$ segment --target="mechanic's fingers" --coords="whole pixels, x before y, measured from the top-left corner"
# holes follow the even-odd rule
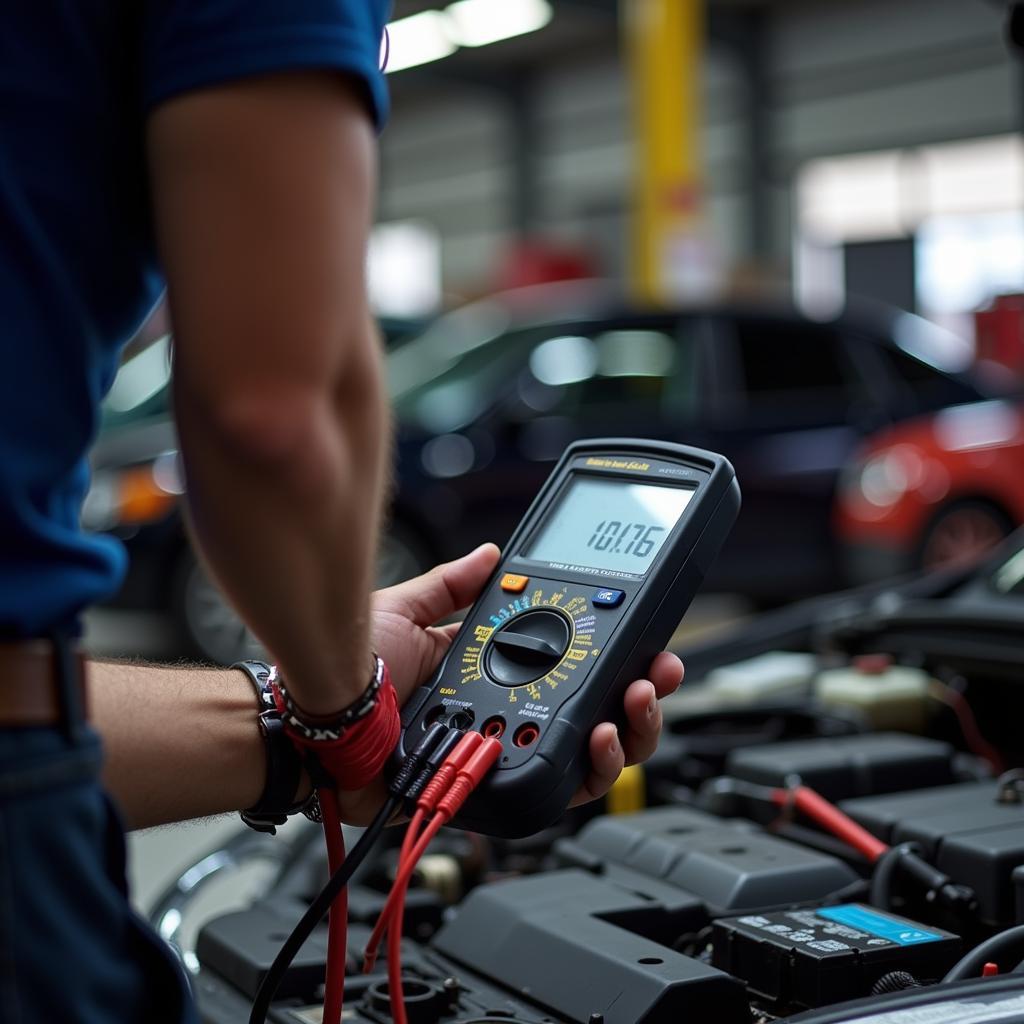
[[[444,640],[446,644],[450,644],[454,639],[462,625],[462,621],[451,623],[436,627],[431,627],[431,631],[440,635]]]
[[[342,821],[348,824],[363,827],[370,824],[387,798],[387,793],[382,781],[376,780],[364,789],[356,791],[339,790],[338,795]]]
[[[659,738],[662,722],[662,716],[655,687],[652,682],[645,680],[637,680],[630,685],[624,696],[624,705],[626,716],[626,727],[622,738],[627,765],[646,761],[654,752]]]
[[[428,626],[471,604],[477,596],[496,566],[501,553],[495,544],[486,543],[459,559],[438,566],[422,576],[374,593],[373,608],[403,615],[417,625]]]
[[[682,682],[684,671],[683,664],[677,656],[664,650],[656,656],[652,662],[649,671],[649,679],[653,684],[659,699],[668,696],[674,692]]]
[[[604,796],[615,782],[624,767],[624,754],[615,726],[606,722],[595,727],[591,734],[589,746],[591,761],[591,770],[583,785],[572,800],[570,806],[575,806]]]

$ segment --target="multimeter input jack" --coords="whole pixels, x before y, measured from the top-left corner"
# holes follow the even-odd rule
[[[506,730],[506,721],[500,716],[493,716],[485,721],[480,731],[484,737],[489,738],[500,739],[504,734]]]
[[[468,730],[472,726],[475,717],[471,709],[460,709],[449,716],[447,720],[447,724],[451,729]]]
[[[436,706],[429,711],[423,721],[424,731],[437,722],[442,722],[452,729],[467,730],[472,726],[476,716],[470,708],[458,708],[454,710],[443,704]]]
[[[526,723],[518,728],[513,737],[513,742],[515,746],[522,748],[528,747],[536,742],[540,734],[538,726],[532,723]]]

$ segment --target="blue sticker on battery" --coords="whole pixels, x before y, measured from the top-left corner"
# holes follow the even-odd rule
[[[886,916],[861,905],[852,904],[818,909],[815,915],[847,926],[858,929],[902,946],[906,946],[941,940],[943,936],[911,925],[909,922]]]

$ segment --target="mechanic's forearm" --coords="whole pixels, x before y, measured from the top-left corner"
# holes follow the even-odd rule
[[[90,714],[105,743],[104,781],[122,809],[130,828],[139,828],[242,809],[255,805],[265,785],[266,760],[257,720],[257,703],[250,680],[240,671],[167,668],[126,663],[90,662],[88,667]]]
[[[186,465],[192,529],[215,577],[277,662],[298,705],[314,715],[334,713],[362,693],[370,678],[368,603],[373,581],[385,458],[389,452],[387,415],[382,393],[378,340],[368,323],[365,336],[348,342],[348,356],[334,379],[300,390],[258,390],[225,396],[223,406],[209,413],[186,397],[178,401],[178,419]]]
[[[376,142],[361,89],[334,72],[296,72],[251,77],[187,93],[158,106],[148,122],[147,147],[153,184],[154,212],[175,331],[175,400],[193,528],[214,575],[280,665],[298,705],[315,715],[330,715],[357,697],[370,680],[367,616],[387,434],[381,383],[380,348],[368,307],[365,259],[375,194]]]

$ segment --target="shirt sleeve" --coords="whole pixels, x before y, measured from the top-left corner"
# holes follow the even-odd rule
[[[350,73],[365,84],[370,113],[379,130],[388,114],[388,94],[380,64],[381,41],[391,0],[147,0],[142,41],[143,102],[147,111],[177,94],[248,76],[295,69],[334,69]]]

